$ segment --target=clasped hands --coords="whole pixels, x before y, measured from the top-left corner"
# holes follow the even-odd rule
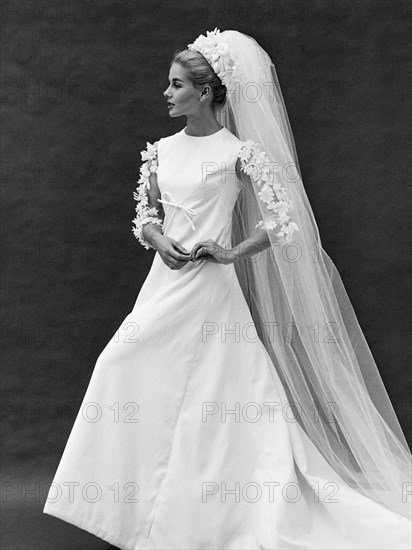
[[[163,235],[158,247],[158,251],[166,265],[171,269],[179,269],[183,267],[190,261],[204,260],[224,264],[234,263],[236,255],[233,249],[226,249],[217,244],[214,240],[210,239],[196,243],[190,252],[185,249],[182,245],[173,239]]]

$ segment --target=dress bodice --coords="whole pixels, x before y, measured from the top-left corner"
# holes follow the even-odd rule
[[[244,143],[224,127],[214,134],[199,137],[187,135],[184,129],[175,134],[158,140],[158,158],[157,179],[165,215],[163,226],[163,233],[178,241],[185,247],[190,250],[195,243],[201,240],[212,239],[222,246],[231,246],[231,233],[233,209],[241,187],[241,183],[236,176],[235,169],[237,157]]]
[[[293,233],[300,230],[289,214],[295,208],[278,174],[279,170],[259,144],[250,139],[243,142],[223,126],[219,131],[207,136],[190,136],[184,130],[156,141],[153,145],[148,142],[146,150],[141,151],[143,163],[140,169],[139,185],[133,195],[137,202],[133,233],[146,249],[154,247],[142,237],[143,224],[152,223],[162,226],[162,232],[175,240],[185,241],[184,247],[190,247],[201,240],[212,239],[224,248],[232,246],[232,226],[234,206],[241,190],[247,188],[251,191],[250,207],[256,222],[255,228],[276,231],[276,237],[291,243]],[[160,216],[158,205],[149,203],[150,178],[153,173],[157,173],[157,180],[165,215],[164,221]],[[240,160],[241,180],[236,175],[236,162]],[[242,208],[249,208],[249,204],[243,204]]]

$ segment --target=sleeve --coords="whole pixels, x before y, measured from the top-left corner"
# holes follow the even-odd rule
[[[240,170],[246,174],[246,178],[253,187],[256,195],[265,206],[264,208],[260,207],[264,219],[260,220],[255,227],[260,229],[262,228],[270,231],[279,228],[276,234],[279,238],[288,242],[292,241],[293,233],[300,230],[290,214],[294,209],[294,205],[285,188],[281,185],[279,173],[279,169],[274,162],[270,162],[268,155],[261,147],[258,143],[251,140],[246,140],[243,144],[238,155],[240,162]]]
[[[143,225],[147,223],[154,223],[159,225],[163,229],[163,221],[157,208],[149,206],[147,190],[150,189],[150,175],[157,172],[158,166],[158,146],[159,140],[151,144],[147,142],[147,147],[140,152],[143,163],[140,167],[140,177],[137,183],[139,184],[133,194],[134,198],[137,202],[135,210],[136,214],[132,222],[134,225],[132,231],[142,246],[148,250],[153,247],[143,238],[142,231]]]

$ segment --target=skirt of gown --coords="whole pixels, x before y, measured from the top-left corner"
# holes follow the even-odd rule
[[[233,265],[224,265],[201,260],[178,270],[170,270],[156,253],[149,273],[132,310],[99,356],[78,414],[53,481],[43,511],[75,525],[122,549],[411,549],[411,522],[351,489],[327,463],[297,422],[292,421],[284,389],[264,345],[258,338]]]

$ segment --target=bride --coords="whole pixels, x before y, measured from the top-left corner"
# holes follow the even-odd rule
[[[133,232],[143,247],[156,250],[152,265],[133,308],[99,356],[45,503],[43,511],[80,527],[122,549],[411,549],[411,452],[336,268],[323,248],[312,209],[303,186],[294,142],[273,62],[254,39],[240,32],[215,30],[202,35],[172,58],[165,97],[171,117],[186,116],[186,127],[147,146],[142,155]]]

